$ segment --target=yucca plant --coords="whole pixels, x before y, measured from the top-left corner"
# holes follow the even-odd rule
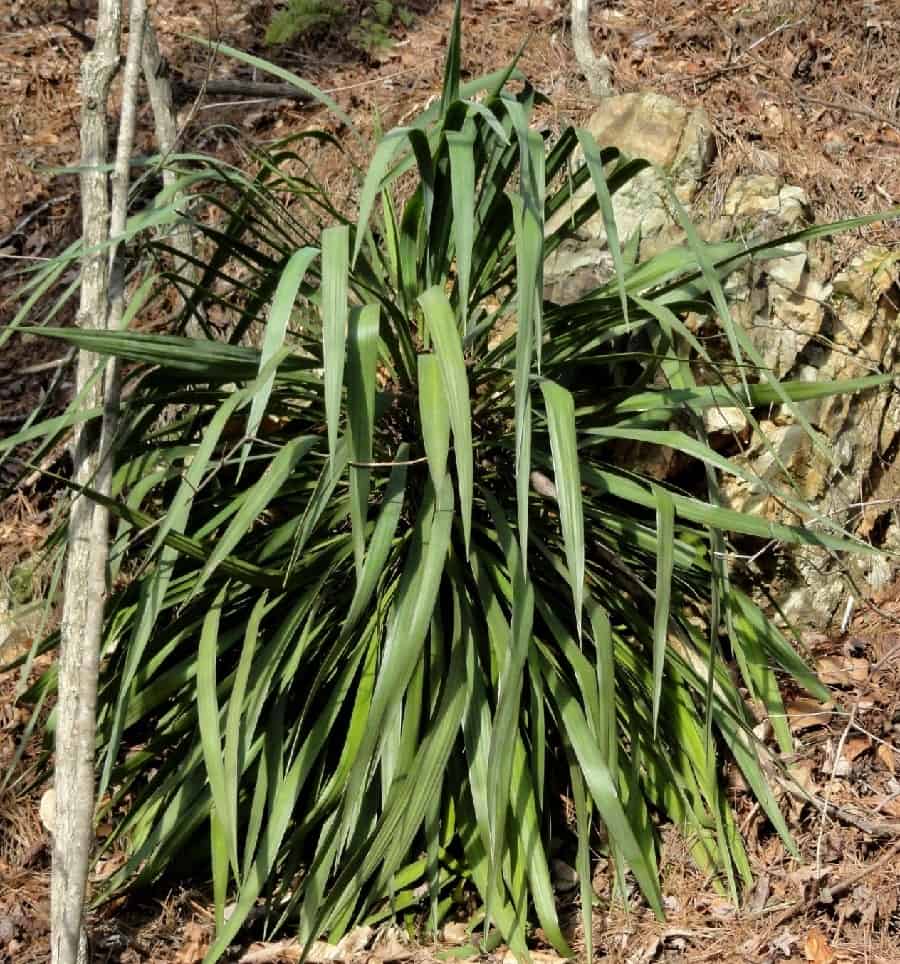
[[[104,846],[127,848],[128,860],[107,882],[101,897],[179,872],[212,881],[219,927],[208,960],[218,959],[263,897],[269,933],[291,921],[305,941],[412,909],[433,929],[451,912],[463,882],[482,899],[485,943],[504,941],[523,958],[532,920],[560,953],[571,953],[558,922],[549,865],[551,835],[574,857],[585,916],[592,911],[592,851],[607,851],[622,896],[631,874],[652,910],[663,914],[655,847],[660,820],[681,826],[697,862],[736,898],[751,875],[721,778],[722,757],[732,758],[790,852],[796,850],[766,778],[753,724],[769,713],[780,750],[792,747],[778,685],[784,676],[824,699],[817,677],[728,572],[729,535],[859,549],[826,520],[789,528],[719,506],[716,475],[748,471],[708,446],[700,418],[707,407],[781,404],[880,384],[880,376],[837,384],[779,383],[764,369],[747,335],[731,321],[721,279],[747,259],[774,256],[782,243],[705,245],[683,215],[687,243],[639,264],[636,239],[618,240],[611,199],[644,165],[570,128],[552,143],[529,125],[537,94],[512,68],[464,86],[459,81],[459,7],[440,102],[380,141],[361,184],[358,218],[348,221],[311,178],[297,177],[303,140],[259,153],[253,177],[197,156],[171,159],[189,182],[226,216],[219,228],[197,220],[209,251],[193,282],[149,273],[136,288],[129,319],[173,283],[187,300],[182,322],[215,304],[228,324],[227,338],[41,328],[42,333],[131,363],[116,453],[114,568],[100,694],[99,778],[103,818],[115,828]],[[571,305],[544,302],[541,266],[572,228],[600,211],[610,240],[616,277]],[[683,491],[615,458],[621,441],[672,447],[706,468],[703,491]],[[730,353],[711,358],[682,320],[698,310],[718,318]],[[3,444],[53,438],[76,420],[97,417],[75,407]],[[178,217],[166,196],[131,222],[131,236]],[[544,225],[590,179],[596,189],[553,234]],[[807,512],[785,473],[778,494],[802,522]],[[33,300],[49,286],[73,249],[32,283]],[[53,693],[51,670],[25,696],[34,703]],[[574,805],[574,831],[559,817],[561,793]],[[697,385],[691,370],[696,359],[718,380]],[[811,229],[789,239],[821,235],[856,222]],[[294,80],[285,72],[232,50],[232,55]]]

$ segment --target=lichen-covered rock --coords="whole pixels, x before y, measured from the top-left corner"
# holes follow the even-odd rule
[[[792,242],[784,246],[784,256],[762,262],[752,262],[728,278],[727,288],[732,300],[732,316],[746,329],[765,366],[781,378],[793,370],[799,355],[821,330],[830,289],[826,279],[827,265],[821,264],[818,251],[810,251],[804,242]],[[724,230],[730,237],[744,237],[750,243],[794,232],[808,224],[808,200],[800,188],[784,184],[779,178],[762,175],[736,177],[729,187],[724,200],[725,221]]]
[[[704,410],[703,417],[704,429],[708,435],[724,434],[734,436],[743,436],[750,427],[748,418],[743,409],[736,407],[714,407]]]
[[[749,469],[761,478],[755,485],[735,478],[723,479],[722,494],[730,507],[777,521],[797,524],[797,516],[766,489],[763,480],[785,486],[780,462],[791,473],[802,496],[812,504],[815,513],[804,521],[827,518],[842,525],[850,532],[887,549],[900,549],[900,531],[895,518],[895,501],[900,490],[900,468],[894,454],[900,440],[900,402],[889,390],[873,389],[866,392],[808,401],[796,406],[825,443],[818,448],[787,407],[778,408],[771,421],[763,422],[742,458]],[[792,377],[814,381],[856,378],[895,367],[900,351],[897,322],[900,293],[896,280],[900,253],[870,247],[834,278],[828,299],[822,304],[822,319],[796,355],[789,371]],[[824,626],[833,618],[852,589],[830,552],[810,547],[782,551],[781,565],[773,589],[787,617],[798,622]],[[876,590],[893,575],[887,557],[859,555],[844,560],[859,591]]]

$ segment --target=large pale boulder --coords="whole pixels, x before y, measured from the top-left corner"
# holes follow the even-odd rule
[[[648,242],[676,223],[664,177],[669,177],[680,201],[687,206],[694,200],[702,177],[714,153],[714,138],[711,124],[705,110],[688,108],[665,96],[654,93],[633,93],[607,98],[586,124],[600,147],[614,147],[631,156],[649,159],[655,166],[641,172],[613,196],[613,205],[619,237],[623,243],[639,228],[642,243]],[[597,214],[575,230],[545,264],[545,281],[548,298],[558,302],[568,301],[606,281],[613,272],[602,216]],[[572,214],[595,190],[590,180],[580,188],[571,202],[555,213],[545,227],[550,234],[571,219]]]

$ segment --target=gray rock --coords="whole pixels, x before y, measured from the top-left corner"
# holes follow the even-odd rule
[[[821,280],[815,259],[804,242],[792,242],[783,249],[789,253],[782,257],[749,264],[729,278],[727,288],[733,300],[732,315],[748,332],[765,365],[781,379],[793,369],[798,357],[822,327],[830,287]],[[808,200],[800,188],[782,184],[780,179],[765,175],[735,177],[724,198],[725,224],[718,229],[731,237],[745,237],[749,243],[772,238],[801,229],[807,222]]]

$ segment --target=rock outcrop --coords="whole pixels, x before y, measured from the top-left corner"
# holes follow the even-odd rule
[[[888,390],[876,389],[801,403],[798,408],[831,447],[831,460],[815,447],[809,435],[784,406],[777,407],[759,426],[759,431],[741,457],[759,478],[773,480],[780,474],[775,455],[790,471],[803,495],[821,516],[831,519],[867,541],[891,551],[900,550],[900,532],[896,517],[900,487],[900,468],[896,456],[900,440],[900,398]],[[900,253],[869,247],[828,283],[815,277],[815,266],[806,265],[795,290],[808,293],[813,288],[821,293],[797,317],[794,329],[787,328],[795,314],[800,295],[789,295],[787,303],[768,285],[769,301],[753,314],[749,328],[758,347],[779,376],[814,381],[855,378],[894,368],[898,358],[898,313],[900,294],[896,282]],[[827,552],[809,547],[782,553],[774,588],[785,615],[799,622],[823,627],[833,618],[848,595],[877,590],[891,579],[893,567],[888,556],[861,556],[844,559],[841,565]],[[733,508],[793,524],[798,519],[765,491],[765,487],[730,478],[723,480],[722,493]]]

